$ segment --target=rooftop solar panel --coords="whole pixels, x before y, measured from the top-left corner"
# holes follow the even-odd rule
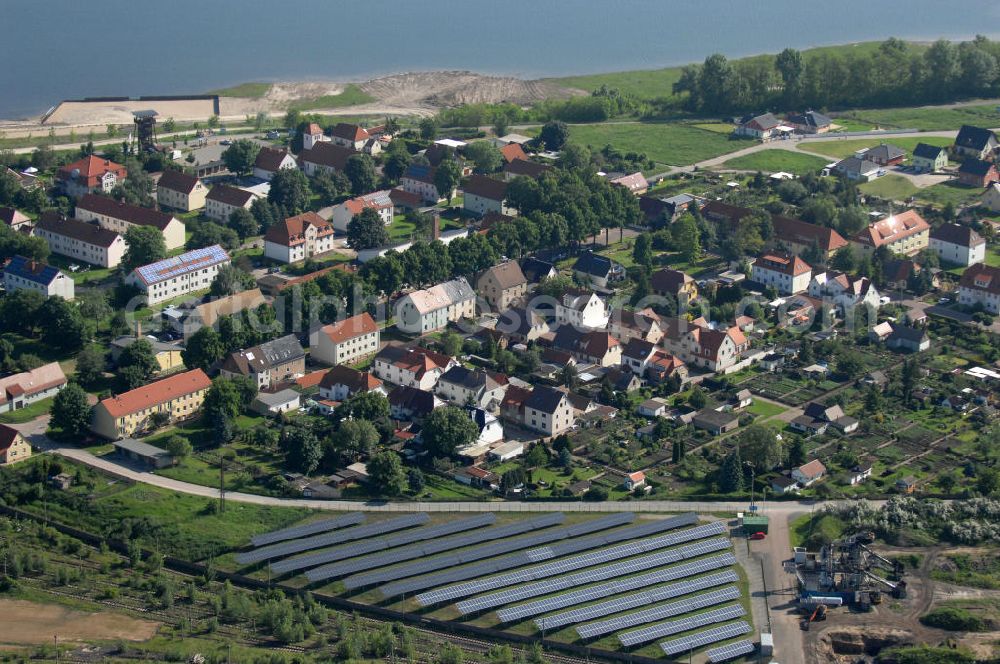
[[[739,591],[733,586],[720,591],[706,594],[690,600],[686,600],[652,608],[646,611],[619,617],[598,623],[579,626],[577,631],[581,638],[592,638],[656,620],[681,615],[726,602],[739,599]],[[699,627],[704,625],[744,616],[742,605],[734,605],[685,618],[656,624],[620,634],[619,639],[623,646],[630,647]]]
[[[591,583],[667,565],[674,562],[729,548],[730,542],[722,537],[684,546],[643,555],[623,561],[554,578],[547,578],[514,588],[477,597],[457,604],[458,611],[464,615],[577,586]],[[580,567],[567,561],[558,561],[541,566],[546,577],[567,572]],[[473,593],[484,592],[496,589],[495,580],[486,579],[478,582],[478,586],[472,589]],[[512,583],[519,583],[539,577],[529,569],[526,574],[520,576]],[[634,552],[623,552],[619,557],[634,555]],[[605,562],[614,558],[604,558],[599,562]]]
[[[659,644],[666,655],[672,655],[693,650],[709,644],[744,635],[750,633],[751,629],[749,624],[744,621],[737,622],[707,630]]]
[[[424,606],[532,580],[555,575],[564,572],[667,547],[724,532],[725,528],[721,521],[643,540],[633,541],[579,555],[485,579],[479,579],[423,593],[416,598]]]
[[[430,519],[426,513],[419,513],[358,526],[347,529],[274,544],[236,555],[236,561],[243,565],[279,558],[308,550],[379,535],[392,531],[424,524]]]
[[[256,547],[286,540],[299,538],[362,523],[366,516],[362,513],[351,513],[331,519],[326,519],[270,532],[252,537],[251,544]]]
[[[353,557],[425,540],[446,536],[454,533],[475,529],[492,524],[495,520],[495,514],[482,514],[473,517],[451,521],[436,525],[413,529],[376,538],[367,539],[350,544],[320,551],[310,554],[270,563],[271,571],[276,574],[282,574]]]
[[[739,577],[733,570],[728,570],[639,592],[535,620],[536,627],[543,631],[590,620],[710,588],[727,583],[736,583]],[[507,622],[614,595],[638,588],[645,588],[664,579],[655,578],[660,572],[654,572],[649,574],[582,589],[551,598],[500,610],[498,614],[503,622]],[[696,561],[669,569],[686,568],[697,574],[703,571],[698,564],[704,561]],[[681,578],[689,576],[679,569]]]
[[[727,660],[754,652],[755,648],[754,644],[747,639],[736,642],[708,650],[707,652],[708,660],[713,664]]]
[[[145,284],[156,283],[230,260],[228,253],[218,244],[193,250],[146,265],[138,267],[136,271]]]

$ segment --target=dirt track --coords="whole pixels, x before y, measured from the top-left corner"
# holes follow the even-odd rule
[[[127,616],[111,613],[87,613],[73,610],[54,604],[41,604],[27,601],[0,599],[0,614],[4,615],[4,620],[0,621],[0,643],[21,645],[52,643],[54,637],[58,637],[59,642],[122,639],[134,641],[146,641],[155,635],[159,623],[134,619]]]

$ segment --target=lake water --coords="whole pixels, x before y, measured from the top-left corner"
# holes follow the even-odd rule
[[[351,2],[347,0],[106,0],[98,3],[75,0],[0,0],[0,23],[3,27],[5,63],[0,70],[0,118],[39,114],[64,97],[197,93],[242,82],[268,80],[360,80],[377,75],[419,70],[463,69],[533,78],[538,77],[660,67],[698,61],[713,51],[735,56],[814,46],[897,37],[924,40],[1000,34],[1000,5],[994,0],[844,0],[831,4],[783,0],[431,0]]]

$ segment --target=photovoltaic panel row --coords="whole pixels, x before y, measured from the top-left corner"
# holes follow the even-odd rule
[[[719,534],[726,528],[721,522],[713,523],[653,538],[632,541],[611,547],[574,556],[484,579],[477,579],[464,583],[423,593],[416,598],[424,606],[429,606],[440,602],[536,580],[651,551]]]
[[[351,513],[339,517],[317,521],[302,525],[295,526],[258,535],[251,538],[251,546],[258,547],[281,541],[299,538],[362,523],[366,516],[362,513]]]
[[[490,609],[533,597],[552,593],[583,585],[663,566],[686,559],[729,548],[730,544],[727,539],[718,538],[685,546],[635,557],[628,560],[567,575],[542,580],[507,590],[474,598],[457,604],[460,613],[464,615]],[[555,574],[561,574],[568,570],[560,568]]]
[[[300,552],[380,535],[390,532],[424,524],[430,519],[426,513],[419,513],[353,527],[348,529],[280,543],[262,547],[249,552],[237,554],[236,561],[240,564],[248,564],[288,556]]]
[[[347,545],[320,551],[304,556],[277,561],[270,564],[271,571],[276,574],[282,574],[353,557],[406,545],[415,542],[437,538],[494,524],[496,518],[494,514],[482,514],[471,517],[391,534],[383,537],[367,539]]]
[[[687,652],[706,645],[748,634],[751,630],[750,625],[743,621],[737,622],[707,630],[659,644],[664,653],[671,656],[680,653]]]
[[[711,649],[707,651],[708,661],[714,664],[718,662],[722,662],[727,660],[754,652],[755,648],[754,644],[748,640],[743,640]]]
[[[699,521],[696,513],[687,513],[682,515],[665,519],[653,520],[624,529],[599,534],[587,539],[590,541],[572,540],[526,552],[531,562],[538,562],[611,544],[647,537],[686,526],[695,525]]]
[[[453,537],[434,540],[414,546],[382,553],[311,570],[306,574],[310,581],[342,576],[353,573],[385,566],[404,561],[433,555],[483,542],[502,540],[518,535],[555,525],[563,521],[560,513],[557,519],[550,518],[554,515],[514,521],[506,524]],[[398,578],[399,571],[394,568],[377,572],[356,575],[345,580],[345,588],[352,589],[379,584]]]
[[[738,576],[732,569],[643,591],[554,615],[536,619],[535,625],[543,631],[598,618],[721,585],[738,582]],[[652,573],[593,586],[550,598],[515,607],[501,609],[498,614],[504,622],[515,620],[602,598],[608,597],[639,588],[645,588],[665,580],[656,577],[669,570],[659,570]],[[735,563],[735,559],[730,553],[684,564],[668,569],[675,572],[673,578],[683,578],[706,571],[702,563],[707,563],[716,568]]]
[[[629,523],[636,517],[631,513],[614,514],[565,527],[547,531],[520,538],[467,549],[450,555],[421,561],[389,570],[378,583],[420,575],[428,575],[382,586],[379,590],[386,599],[392,597],[527,565],[533,562],[524,551],[510,555],[502,555],[523,549],[570,538],[576,538],[560,544],[581,543],[586,548],[597,547],[614,533],[629,531],[639,526],[632,526],[588,537],[578,535],[605,530]],[[475,565],[461,566],[478,560],[485,560]]]
[[[722,589],[686,599],[652,607],[643,611],[577,627],[576,631],[582,638],[589,639],[643,624],[681,615],[733,600],[738,600],[740,596],[739,590],[734,586],[729,586]],[[650,641],[686,630],[670,631],[677,621],[653,625],[619,635],[619,640],[627,647]],[[719,622],[729,618],[724,618],[709,622]]]
[[[619,641],[625,647],[630,647],[644,643],[663,637],[678,634],[709,625],[739,618],[745,616],[745,610],[740,604],[734,604],[695,615],[657,624],[646,629],[619,635]]]

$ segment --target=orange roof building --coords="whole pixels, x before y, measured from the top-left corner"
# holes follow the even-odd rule
[[[380,340],[380,330],[378,324],[368,312],[360,314],[322,327],[311,335],[310,346],[313,359],[333,366],[354,361],[374,354],[379,350]]]
[[[74,197],[91,192],[97,192],[110,193],[113,188],[125,180],[127,176],[127,169],[122,165],[95,155],[90,155],[77,161],[61,167],[56,174],[56,178],[65,193]]]
[[[930,226],[915,210],[908,210],[898,214],[892,215],[873,223],[852,238],[852,243],[865,253],[870,254],[883,246],[895,254],[913,256],[929,246]]]
[[[334,229],[331,224],[314,212],[308,212],[288,218],[270,227],[264,235],[264,256],[285,263],[291,263],[301,261],[316,255],[325,254],[333,249]]]
[[[200,408],[211,382],[202,369],[194,369],[143,386],[116,396],[104,399],[95,406],[90,429],[99,435],[112,440],[130,437],[151,427],[157,414],[165,415],[168,422],[186,419],[194,415]]]

